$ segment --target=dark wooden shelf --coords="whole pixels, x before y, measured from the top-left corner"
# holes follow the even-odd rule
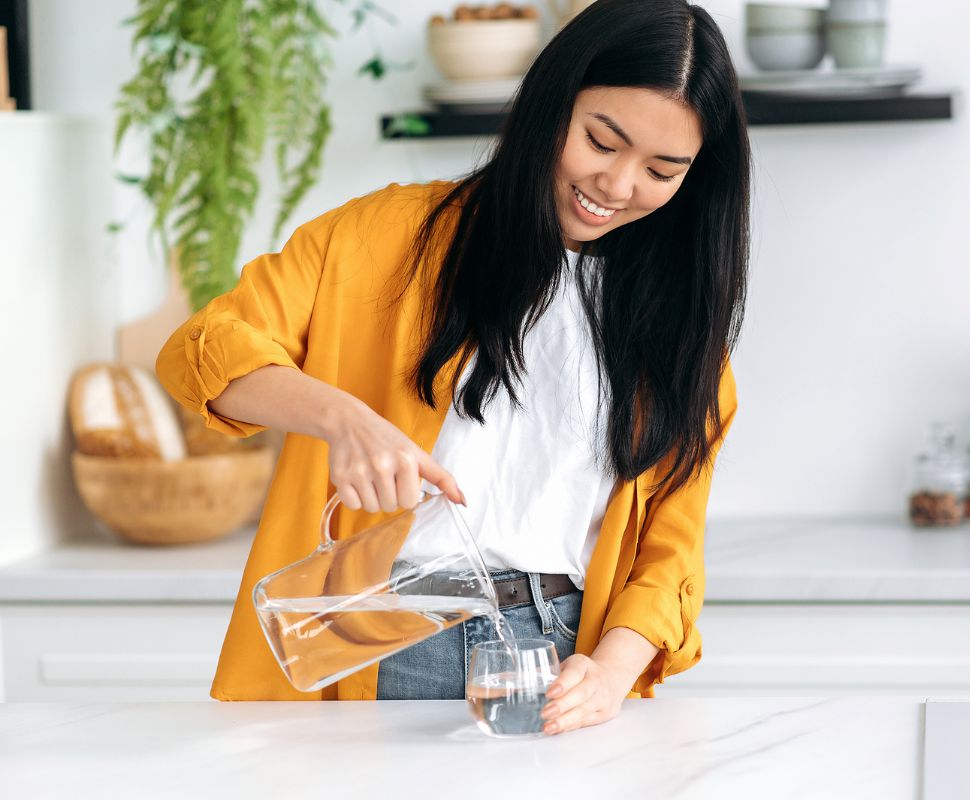
[[[945,92],[886,95],[826,97],[798,97],[758,92],[742,92],[750,125],[773,125],[944,120],[952,118],[952,93]]]
[[[932,120],[952,119],[953,96],[950,92],[912,93],[893,95],[805,97],[756,92],[742,92],[751,126]],[[382,138],[433,138],[493,135],[499,133],[505,117],[505,113],[448,113],[425,110],[381,117]],[[409,133],[400,129],[402,117],[408,119],[412,125],[426,131]]]

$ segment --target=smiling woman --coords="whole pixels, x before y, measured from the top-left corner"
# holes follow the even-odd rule
[[[612,229],[644,217],[667,203],[679,188],[701,146],[702,138],[700,119],[691,107],[649,88],[631,87],[594,87],[582,90],[575,100],[567,137],[556,173],[556,199],[566,244],[571,250],[580,250],[582,241],[590,241]],[[635,141],[627,131],[639,131],[642,139]]]
[[[683,0],[598,0],[566,26],[537,57],[523,81],[490,161],[460,181],[386,187],[302,225],[281,253],[260,257],[245,267],[237,289],[213,301],[174,334],[158,358],[158,372],[170,393],[217,429],[244,436],[270,424],[291,432],[270,491],[212,690],[218,699],[302,699],[285,681],[265,646],[250,604],[257,579],[315,548],[317,521],[328,494],[341,497],[338,538],[372,522],[368,514],[414,506],[424,478],[460,503],[501,596],[516,634],[551,639],[564,667],[547,691],[546,733],[604,722],[617,714],[624,696],[652,696],[652,685],[698,662],[701,647],[696,624],[704,589],[703,529],[714,459],[735,413],[736,395],[729,359],[742,317],[748,249],[748,142],[736,78],[722,36],[706,11]],[[471,619],[316,692],[313,699],[409,699],[462,697],[471,647],[496,634],[488,619]]]
[[[736,76],[724,39],[706,10],[679,0],[598,0],[566,26],[538,56],[523,80],[492,159],[459,183],[429,214],[416,239],[410,263],[415,278],[431,250],[449,240],[440,271],[435,267],[435,302],[430,310],[430,333],[412,378],[423,399],[430,402],[435,378],[448,359],[460,354],[463,366],[479,353],[456,402],[470,418],[482,421],[481,406],[501,386],[515,398],[524,335],[549,306],[563,277],[563,248],[599,258],[598,269],[579,269],[582,299],[604,384],[603,400],[611,406],[607,444],[615,473],[629,480],[665,462],[654,488],[678,489],[710,459],[711,426],[719,428],[718,386],[742,322],[748,257],[750,155],[745,118]],[[440,217],[455,202],[462,208],[455,232],[439,230]]]

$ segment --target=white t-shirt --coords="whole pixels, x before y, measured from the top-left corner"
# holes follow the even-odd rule
[[[615,480],[605,450],[606,408],[598,409],[599,393],[595,355],[575,276],[578,254],[567,251],[568,268],[554,301],[524,339],[525,374],[517,394],[523,408],[515,409],[503,387],[484,409],[485,425],[459,417],[452,404],[432,452],[433,458],[454,475],[467,500],[467,508],[460,508],[488,568],[508,567],[524,571],[567,574],[580,590],[584,587],[585,574]],[[471,360],[461,378],[463,384],[474,364]]]

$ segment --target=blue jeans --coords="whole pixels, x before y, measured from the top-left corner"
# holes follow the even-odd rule
[[[486,617],[475,617],[467,621],[432,636],[381,661],[378,673],[377,700],[430,699],[464,699],[467,673],[472,648],[477,643],[497,639],[494,623]],[[580,590],[549,600],[541,600],[537,574],[508,569],[489,571],[493,579],[529,576],[533,599],[501,609],[517,638],[542,638],[554,642],[560,662],[574,653],[583,595]]]

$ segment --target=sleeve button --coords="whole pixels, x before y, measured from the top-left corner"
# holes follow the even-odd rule
[[[192,328],[189,334],[189,338],[194,341],[199,339],[201,337],[202,329],[197,326]]]
[[[685,589],[686,594],[689,596],[694,594],[694,588],[693,584],[688,584]]]

